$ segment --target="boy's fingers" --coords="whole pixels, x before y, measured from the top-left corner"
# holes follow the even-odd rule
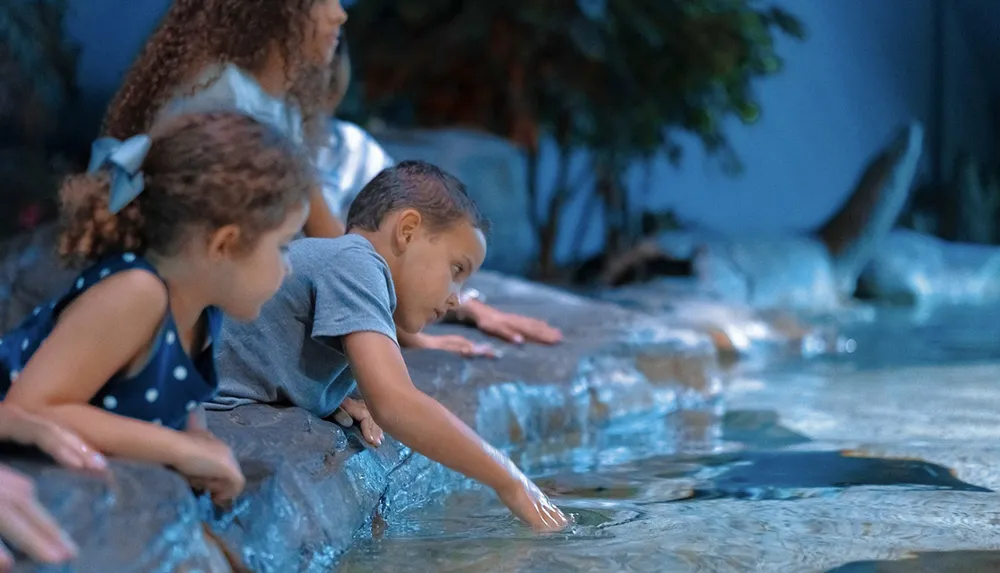
[[[515,344],[522,344],[524,341],[524,337],[511,327],[505,324],[495,326],[490,333],[508,342]]]
[[[553,344],[561,340],[563,334],[559,330],[540,320],[527,317],[518,317],[515,323],[518,331],[528,339],[534,342],[549,344]]]
[[[353,426],[354,422],[353,418],[343,408],[339,408],[333,413],[333,418],[336,423],[346,428]]]
[[[468,357],[481,357],[496,358],[496,350],[490,344],[478,344],[470,342],[467,348],[461,353]]]

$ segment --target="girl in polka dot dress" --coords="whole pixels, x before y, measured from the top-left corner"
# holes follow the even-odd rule
[[[232,498],[242,490],[244,478],[228,447],[208,433],[192,414],[217,388],[212,349],[224,312],[236,319],[251,320],[278,288],[288,271],[284,249],[304,224],[314,181],[308,161],[298,147],[275,129],[241,114],[231,112],[179,116],[157,126],[150,136],[140,135],[122,142],[106,138],[95,142],[89,173],[67,179],[61,190],[63,231],[58,244],[61,257],[90,263],[63,296],[37,308],[20,326],[0,339],[0,395],[5,402],[58,422],[107,455],[159,463],[176,468],[197,487],[208,489],[218,501]]]

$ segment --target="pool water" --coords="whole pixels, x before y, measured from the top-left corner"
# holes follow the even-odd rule
[[[555,442],[528,446],[512,455],[577,523],[569,532],[539,537],[516,522],[488,491],[470,487],[433,503],[387,512],[387,521],[342,558],[338,571],[533,572],[579,571],[836,572],[897,571],[1000,572],[1000,466],[1000,308],[952,309],[937,311],[880,310],[874,322],[847,327],[845,334],[858,343],[853,354],[775,366],[763,371],[735,373],[725,386],[725,412],[688,412],[624,421],[586,436],[567,436]]]

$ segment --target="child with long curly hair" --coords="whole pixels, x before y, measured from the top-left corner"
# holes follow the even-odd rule
[[[67,179],[61,190],[63,225],[58,251],[67,260],[91,263],[61,297],[36,308],[19,327],[0,338],[0,396],[8,404],[59,423],[104,454],[168,465],[185,475],[194,486],[209,490],[218,501],[239,495],[245,480],[229,448],[206,431],[199,417],[200,405],[216,393],[218,381],[212,349],[218,341],[223,313],[239,320],[253,320],[289,273],[286,246],[300,230],[308,213],[308,198],[316,186],[311,165],[299,147],[274,128],[237,112],[184,115],[158,124],[151,134],[125,139],[102,138],[95,142],[89,172]]]
[[[175,0],[126,76],[107,113],[103,130],[111,137],[122,139],[147,132],[157,120],[182,113],[235,109],[278,128],[295,141],[313,149],[326,137],[326,122],[323,111],[329,69],[346,15],[338,0]],[[342,235],[343,229],[318,188],[310,198],[311,210],[304,229],[308,236],[327,237]]]

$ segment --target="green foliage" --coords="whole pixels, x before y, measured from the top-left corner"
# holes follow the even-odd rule
[[[542,135],[552,136],[566,154],[580,148],[590,151],[598,181],[598,192],[612,226],[630,218],[621,180],[626,167],[664,151],[675,164],[683,158],[678,133],[694,133],[729,173],[737,173],[741,167],[722,130],[729,116],[753,124],[762,112],[752,93],[752,80],[779,72],[783,63],[775,48],[776,30],[800,39],[805,36],[802,24],[787,11],[752,0],[411,0],[360,0],[351,10],[347,32],[352,45],[357,91],[349,118],[359,121],[375,118],[400,126],[438,127],[459,125],[484,129],[523,146],[533,161]],[[558,189],[546,215],[537,221],[543,241],[552,241],[559,208],[571,190]]]

